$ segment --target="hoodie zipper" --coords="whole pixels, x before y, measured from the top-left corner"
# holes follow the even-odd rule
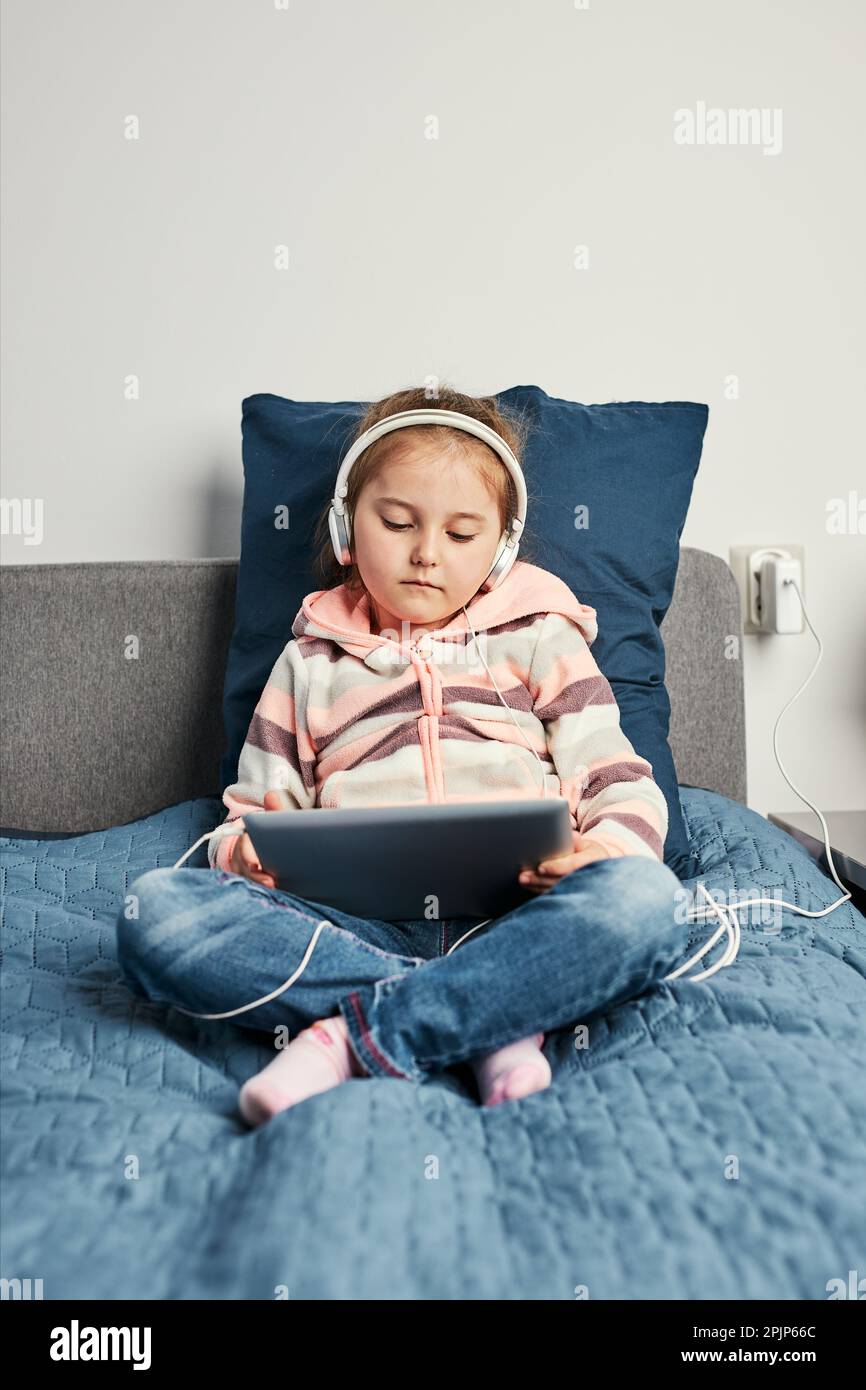
[[[424,712],[418,719],[419,737],[424,757],[425,777],[429,803],[441,803],[445,801],[444,774],[441,758],[439,719],[443,712],[441,675],[428,653],[417,646],[412,647],[410,652],[413,668],[418,679]]]

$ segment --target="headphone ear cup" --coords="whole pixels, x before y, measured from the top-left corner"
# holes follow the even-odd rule
[[[508,534],[504,533],[489,573],[487,577],[482,584],[479,591],[483,593],[489,592],[501,584],[511,569],[517,557],[519,549],[519,542],[512,546],[507,546]]]
[[[347,523],[348,517],[337,514],[332,504],[329,514],[329,529],[334,553],[338,563],[344,566],[351,564],[350,543],[350,532]]]

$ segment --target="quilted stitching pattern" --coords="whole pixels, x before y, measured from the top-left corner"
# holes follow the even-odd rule
[[[587,1021],[590,1046],[576,1050],[570,1029],[549,1034],[545,1048],[555,1076],[548,1091],[488,1111],[478,1106],[468,1068],[454,1068],[420,1087],[378,1078],[359,1080],[312,1098],[256,1132],[247,1130],[235,1109],[238,1085],[272,1056],[266,1038],[231,1024],[200,1021],[130,996],[115,965],[114,920],[128,885],[149,867],[168,866],[222,815],[218,799],[181,804],[130,825],[59,841],[0,840],[3,905],[3,1211],[0,1275],[43,1279],[45,1298],[266,1298],[285,1284],[292,1298],[573,1298],[579,1285],[593,1298],[825,1299],[828,1279],[866,1272],[866,1217],[862,1197],[866,1149],[866,919],[848,903],[817,922],[784,911],[780,933],[768,936],[743,910],[740,954],[732,967],[697,985],[676,981]],[[839,894],[796,842],[755,813],[717,794],[682,787],[685,821],[709,892],[778,896],[815,911]],[[694,950],[709,937],[713,924],[690,930]],[[186,863],[207,865],[203,846]],[[725,1177],[735,1157],[740,1176]]]

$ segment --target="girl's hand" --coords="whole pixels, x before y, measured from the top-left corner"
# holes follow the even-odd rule
[[[231,870],[267,887],[276,888],[277,884],[273,875],[263,870],[248,833],[245,831],[235,838],[230,858]],[[266,791],[264,799],[264,809],[269,810],[286,810],[285,795],[278,789]]]
[[[232,872],[242,875],[253,881],[260,883],[267,887],[273,888],[277,886],[274,877],[262,869],[248,832],[245,831],[235,837],[230,858],[230,867]]]
[[[557,881],[594,860],[613,857],[598,842],[575,833],[575,848],[571,853],[546,860],[539,864],[535,870],[525,870],[520,873],[518,880],[521,886],[532,892],[542,893],[554,886]]]

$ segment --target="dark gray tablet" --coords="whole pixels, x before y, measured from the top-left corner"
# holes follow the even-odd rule
[[[275,877],[277,886],[304,898],[367,918],[389,920],[498,917],[536,896],[517,882],[520,869],[534,867],[545,858],[572,852],[573,840],[568,802],[562,797],[432,804],[406,804],[353,809],[316,808],[304,810],[254,812],[244,815],[244,822],[263,868]]]

